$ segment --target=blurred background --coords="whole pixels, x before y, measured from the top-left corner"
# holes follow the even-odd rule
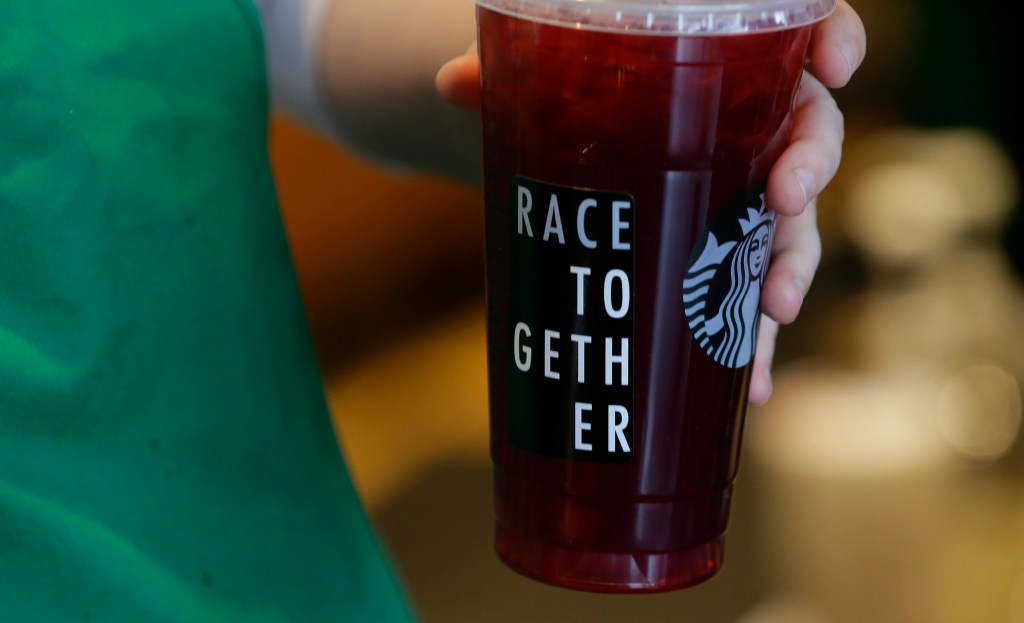
[[[724,571],[699,588],[652,596],[599,596],[546,587],[507,571],[492,553],[484,338],[482,198],[478,190],[437,179],[385,172],[314,137],[286,119],[273,120],[272,149],[284,214],[339,436],[357,486],[424,622],[675,621],[726,623],[1024,623],[1024,443],[1020,438],[1024,376],[1024,213],[1021,207],[1021,117],[1015,82],[1020,76],[1008,17],[948,0],[853,0],[868,30],[868,58],[850,86],[835,94],[848,120],[844,164],[819,204],[825,257],[800,319],[780,335],[773,400],[750,413]]]

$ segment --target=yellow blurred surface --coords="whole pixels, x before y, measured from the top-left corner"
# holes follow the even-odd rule
[[[486,463],[487,433],[486,376],[482,295],[482,201],[478,191],[433,178],[386,172],[325,141],[286,118],[277,117],[271,127],[271,154],[286,227],[316,346],[322,362],[328,399],[352,474],[369,510],[377,510],[436,462],[447,456],[464,456]]]
[[[457,306],[482,297],[483,277],[483,213],[480,191],[439,179],[385,171],[331,144],[285,118],[276,117],[271,124],[271,156],[283,214],[305,304],[322,363],[328,370],[409,330]]]

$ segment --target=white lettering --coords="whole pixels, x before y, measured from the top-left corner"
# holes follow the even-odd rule
[[[622,452],[629,453],[631,450],[625,436],[624,432],[629,422],[629,413],[625,407],[618,405],[609,405],[608,414],[608,453],[615,453],[617,446],[622,448]]]
[[[548,241],[551,233],[555,233],[559,242],[564,245],[565,241],[559,207],[556,195],[552,194],[549,206],[543,237],[543,241]]]
[[[545,353],[544,357],[545,363],[544,375],[548,378],[558,380],[560,376],[559,372],[553,370],[551,366],[553,360],[559,358],[559,354],[552,346],[552,342],[559,339],[560,335],[558,331],[545,330],[545,336],[544,341]]]
[[[585,215],[587,210],[598,205],[596,200],[592,199],[586,199],[580,204],[577,216],[577,231],[580,242],[585,247],[591,249],[597,248],[597,242],[587,237],[584,226],[585,220]]]
[[[533,203],[533,198],[530,190],[521,185],[518,188],[518,233],[522,236],[525,226],[526,236],[533,238],[532,228],[528,216],[532,209]]]
[[[577,451],[592,451],[593,447],[592,444],[583,441],[583,432],[591,430],[593,425],[583,421],[583,415],[584,411],[592,411],[593,405],[588,403],[577,403],[575,405],[575,425],[574,446]]]
[[[623,270],[619,269],[612,269],[606,276],[604,284],[604,300],[606,312],[611,318],[618,319],[624,318],[629,311],[630,293],[630,289],[629,278]],[[621,281],[620,290],[621,295],[619,307],[613,307],[612,292],[612,285],[615,280]]]
[[[622,242],[621,235],[623,230],[629,229],[629,223],[622,220],[622,211],[631,209],[630,202],[624,201],[614,201],[612,206],[613,210],[612,239],[612,248],[615,250],[629,250],[630,246],[629,242]]]
[[[529,372],[531,361],[532,348],[528,346],[521,346],[521,337],[524,333],[527,338],[531,337],[531,333],[529,327],[524,323],[520,322],[516,326],[514,334],[514,355],[515,363],[518,369],[524,372]],[[519,358],[522,354],[523,359]]]
[[[582,385],[585,381],[585,346],[593,342],[590,336],[571,334],[570,340],[577,345],[576,355],[577,361],[577,383]]]
[[[629,368],[629,338],[621,338],[621,351],[618,355],[614,353],[614,338],[609,337],[605,339],[605,385],[609,386],[613,385],[614,373],[614,367],[616,364],[620,365],[620,386],[628,386]]]
[[[589,267],[584,267],[570,266],[570,272],[576,276],[576,311],[577,315],[583,316],[585,308],[584,304],[585,284],[585,277],[590,276],[592,271]]]

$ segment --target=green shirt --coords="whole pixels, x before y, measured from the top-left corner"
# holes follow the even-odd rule
[[[266,152],[267,101],[261,35],[255,9],[245,0],[90,0],[3,0],[0,4],[0,622],[9,623],[82,621],[231,622],[409,621],[402,597],[359,505],[334,440],[278,210]]]

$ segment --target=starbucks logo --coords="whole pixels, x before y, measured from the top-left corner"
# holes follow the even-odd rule
[[[762,191],[755,197],[745,196],[722,211],[704,233],[692,253],[683,285],[685,314],[695,339],[704,351],[717,362],[730,368],[739,368],[748,364],[753,357],[760,323],[760,294],[769,261],[776,215],[766,207]]]

